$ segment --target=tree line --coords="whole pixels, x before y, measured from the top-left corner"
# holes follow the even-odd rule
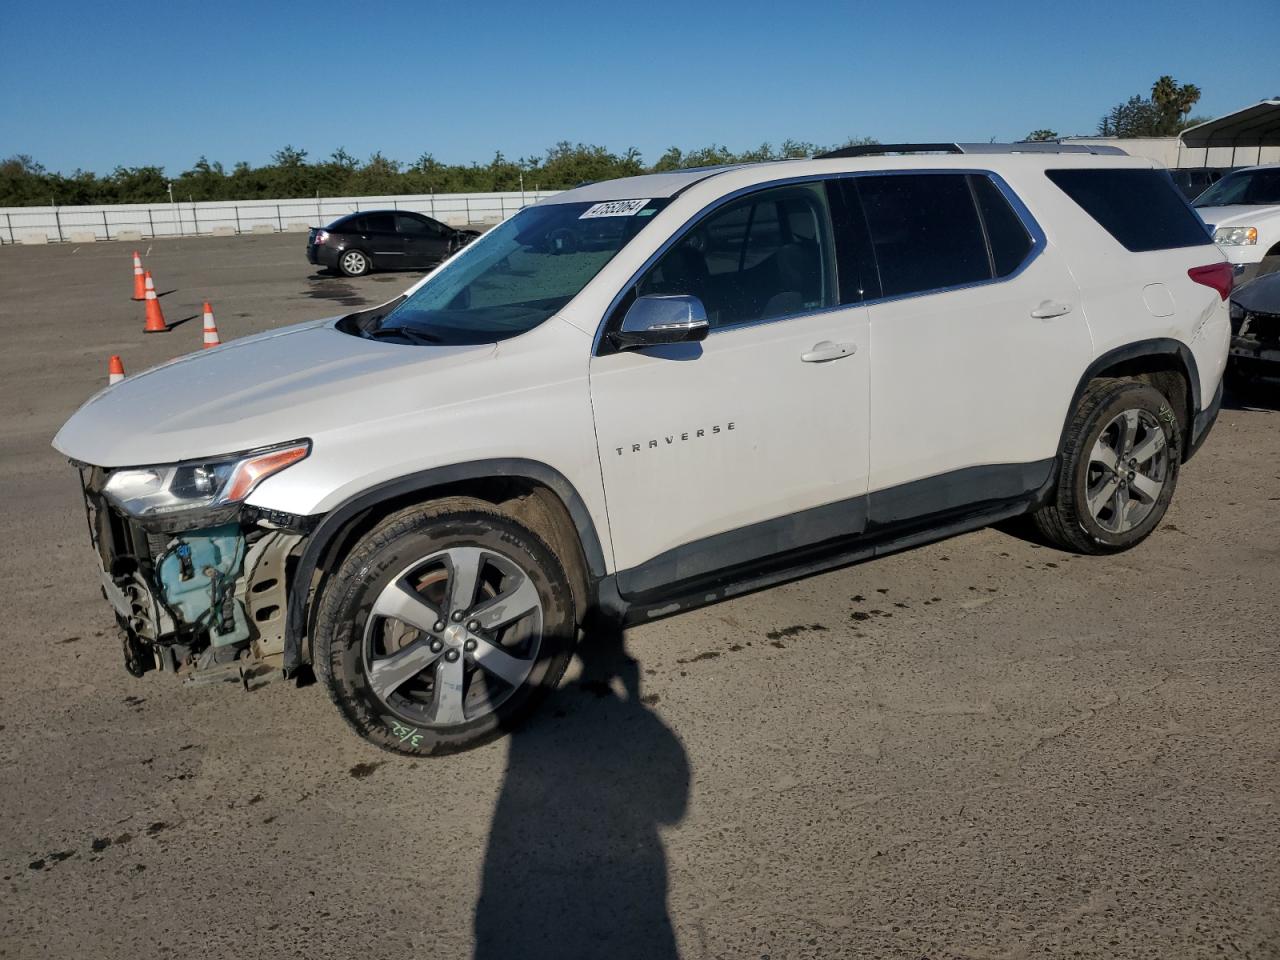
[[[28,155],[16,155],[0,162],[0,206],[105,204],[163,202],[172,198],[179,201],[239,200],[331,196],[405,195],[563,189],[585,182],[708,165],[806,157],[834,148],[788,139],[777,147],[767,142],[751,150],[736,153],[719,144],[688,151],[672,147],[649,165],[634,147],[620,154],[601,146],[560,141],[539,157],[508,159],[499,151],[488,164],[445,164],[427,152],[408,165],[377,152],[362,162],[341,147],[322,160],[310,161],[308,151],[288,145],[273,154],[270,164],[255,167],[240,161],[230,169],[201,157],[190,169],[170,178],[161,166],[118,167],[104,176],[80,169],[70,174],[49,171]],[[851,138],[835,147],[878,142],[870,138]]]
[[[428,152],[407,164],[376,152],[363,162],[341,147],[322,160],[310,160],[308,151],[288,145],[273,154],[270,163],[255,167],[242,160],[229,169],[202,156],[191,168],[171,177],[161,166],[118,167],[104,175],[78,169],[71,174],[49,171],[27,154],[17,154],[0,162],[0,206],[97,204],[227,200],[481,192],[566,189],[581,183],[698,166],[806,157],[842,146],[877,143],[874,138],[852,138],[831,148],[793,139],[736,153],[719,144],[687,151],[672,146],[650,165],[634,147],[617,154],[602,146],[562,141],[547,149],[544,155],[511,159],[499,152],[486,164],[445,164]],[[1098,125],[1098,135],[1126,138],[1174,136],[1205,118],[1189,116],[1202,94],[1198,86],[1165,75],[1153,82],[1150,96],[1134,95],[1105,113]],[[1029,132],[1027,140],[1056,140],[1059,133],[1046,127]]]

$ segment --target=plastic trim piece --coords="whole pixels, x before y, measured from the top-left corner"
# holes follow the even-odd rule
[[[1189,383],[1192,419],[1188,425],[1183,462],[1190,456],[1192,437],[1192,426],[1202,411],[1201,387],[1196,360],[1189,347],[1180,341],[1169,338],[1155,338],[1130,343],[1113,349],[1095,358],[1086,369],[1079,382],[1068,406],[1060,436],[1059,450],[1064,442],[1070,422],[1080,398],[1091,380],[1097,377],[1105,368],[1129,361],[1146,357],[1176,356],[1182,364]]]
[[[908,549],[981,528],[1020,515],[1044,502],[1055,481],[1057,461],[1051,458],[1048,463],[1048,478],[1041,486],[1015,497],[985,500],[967,505],[964,509],[934,515],[911,522],[894,523],[860,536],[835,539],[779,557],[770,557],[692,581],[684,581],[628,598],[621,595],[618,576],[607,577],[597,585],[597,602],[600,608],[619,618],[625,624],[647,622],[826,571]],[[1031,465],[1008,465],[1026,468]]]
[[[731,595],[730,585],[791,568],[804,570],[818,554],[830,553],[855,555],[886,541],[928,542],[935,527],[949,528],[959,516],[1017,507],[1018,513],[1042,501],[1054,483],[1056,458],[1026,463],[981,465],[929,477],[718,534],[675,548],[609,579],[621,602],[652,608],[674,595],[713,594]]]

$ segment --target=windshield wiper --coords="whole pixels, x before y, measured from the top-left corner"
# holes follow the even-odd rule
[[[437,344],[443,342],[441,337],[409,327],[400,326],[394,327],[380,326],[367,331],[365,335],[372,339],[399,337],[420,344]]]

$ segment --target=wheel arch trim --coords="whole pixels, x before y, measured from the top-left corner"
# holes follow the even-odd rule
[[[1184,432],[1186,441],[1190,440],[1192,425],[1202,409],[1201,387],[1197,364],[1194,356],[1187,344],[1171,338],[1154,338],[1121,345],[1098,356],[1088,366],[1081,377],[1068,405],[1061,432],[1058,449],[1060,455],[1070,423],[1080,399],[1090,382],[1108,368],[1122,363],[1145,358],[1162,358],[1175,357],[1181,364],[1188,380],[1189,400],[1192,408]]]
[[[470,481],[501,479],[527,480],[547,488],[561,501],[575,528],[590,578],[597,581],[607,575],[603,550],[592,514],[574,485],[559,470],[539,461],[514,458],[496,458],[437,467],[412,473],[378,484],[350,497],[323,515],[306,541],[289,586],[283,669],[286,677],[295,675],[301,665],[301,649],[308,622],[308,604],[312,581],[325,552],[347,525],[369,510],[394,499],[448,485]]]

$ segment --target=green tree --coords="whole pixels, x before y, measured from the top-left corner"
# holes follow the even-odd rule
[[[1165,75],[1158,78],[1152,85],[1150,98],[1135,95],[1112,108],[1101,120],[1098,127],[1100,135],[1126,138],[1141,137],[1172,137],[1193,124],[1186,118],[1201,96],[1200,87],[1189,83],[1179,85],[1172,76]]]
[[[1055,141],[1059,139],[1059,135],[1056,131],[1049,129],[1038,129],[1029,133],[1024,139],[1029,142],[1034,142]]]

